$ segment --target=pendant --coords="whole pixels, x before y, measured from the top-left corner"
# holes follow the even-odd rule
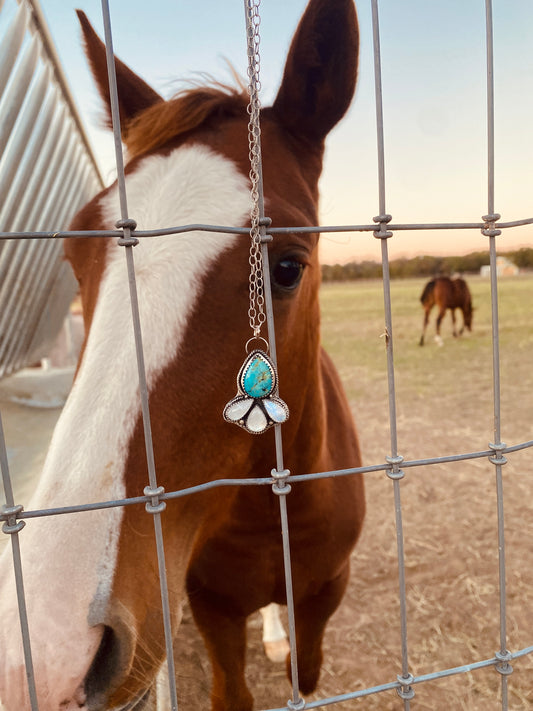
[[[285,422],[289,416],[289,409],[285,402],[278,397],[272,394],[277,388],[277,373],[274,365],[266,353],[260,350],[254,350],[249,354],[241,367],[237,377],[238,395],[228,402],[224,409],[223,415],[225,420],[238,425],[251,434],[260,434],[266,431],[271,426]]]

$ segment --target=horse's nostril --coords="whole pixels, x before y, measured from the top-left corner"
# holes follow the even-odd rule
[[[105,626],[104,631],[100,645],[84,681],[84,689],[87,699],[88,704],[90,708],[99,708],[104,705],[108,695],[119,672],[121,664],[120,647],[119,639],[111,627]]]

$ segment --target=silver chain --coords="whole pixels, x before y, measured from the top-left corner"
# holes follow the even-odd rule
[[[260,36],[259,31],[260,21],[259,6],[261,0],[246,0],[246,13],[248,60],[248,87],[249,99],[248,110],[249,118],[248,129],[251,193],[252,206],[250,215],[251,221],[250,235],[251,241],[249,261],[250,268],[249,285],[249,321],[255,338],[260,335],[261,328],[266,319],[264,308],[264,293],[263,264],[261,250],[260,217],[261,163],[260,124],[260,107],[259,92],[261,87],[260,78]]]

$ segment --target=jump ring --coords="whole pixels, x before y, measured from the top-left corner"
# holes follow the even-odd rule
[[[263,337],[261,336],[254,336],[248,340],[245,346],[245,350],[248,355],[249,351],[248,348],[250,343],[254,341],[263,341],[266,347],[266,351],[268,355],[269,347],[268,341]]]

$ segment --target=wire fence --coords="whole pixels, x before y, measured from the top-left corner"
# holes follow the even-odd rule
[[[114,130],[116,138],[118,181],[121,210],[120,229],[90,233],[104,239],[119,238],[125,250],[128,272],[137,355],[149,479],[143,496],[118,500],[25,512],[14,500],[4,440],[0,436],[0,457],[7,504],[2,511],[3,531],[9,535],[12,543],[30,698],[32,711],[38,711],[37,697],[33,682],[31,655],[20,559],[19,534],[25,522],[35,518],[114,507],[144,504],[153,517],[158,556],[169,676],[170,708],[178,709],[178,696],[175,681],[168,589],[166,580],[161,515],[165,502],[217,487],[236,486],[272,486],[279,496],[286,570],[289,631],[292,659],[292,698],[285,707],[268,711],[320,708],[396,689],[405,711],[415,706],[415,688],[428,682],[491,667],[500,675],[501,711],[509,710],[509,687],[512,682],[512,661],[533,653],[533,645],[512,651],[508,649],[506,566],[502,468],[513,453],[533,447],[533,439],[508,447],[501,437],[499,326],[496,245],[502,230],[533,223],[533,217],[499,224],[500,216],[495,212],[494,189],[494,116],[492,3],[486,0],[487,91],[487,213],[477,223],[395,224],[387,212],[378,0],[372,0],[372,8],[379,192],[378,199],[378,214],[369,224],[302,227],[277,227],[267,230],[273,237],[284,232],[370,232],[380,241],[383,273],[383,297],[386,333],[390,449],[383,462],[364,467],[292,476],[284,467],[281,426],[276,426],[272,478],[242,479],[224,478],[181,490],[165,492],[158,484],[153,452],[148,405],[148,390],[143,365],[143,352],[135,278],[133,249],[137,239],[196,230],[248,234],[248,230],[231,226],[185,225],[157,230],[132,232],[133,223],[129,217],[121,149],[116,83],[114,79],[111,31],[108,5],[103,1],[104,23],[110,71]],[[296,661],[297,656],[290,562],[290,542],[287,498],[290,494],[290,483],[328,477],[336,477],[384,471],[392,482],[396,516],[396,525],[401,666],[396,678],[379,685],[305,703],[299,694]],[[398,447],[393,326],[388,244],[395,231],[426,229],[462,229],[482,230],[489,240],[491,286],[494,438],[485,450],[410,461],[404,461]],[[498,527],[499,646],[492,657],[418,676],[411,674],[408,638],[408,614],[402,504],[402,482],[408,468],[487,458],[494,468]],[[0,233],[0,241],[36,239],[44,245],[59,237],[84,237],[87,233],[59,232],[27,232],[14,230]],[[270,341],[274,342],[274,322],[272,309],[267,300],[267,316]],[[268,255],[265,240],[262,246],[265,259]],[[245,0],[245,9],[251,5]]]

